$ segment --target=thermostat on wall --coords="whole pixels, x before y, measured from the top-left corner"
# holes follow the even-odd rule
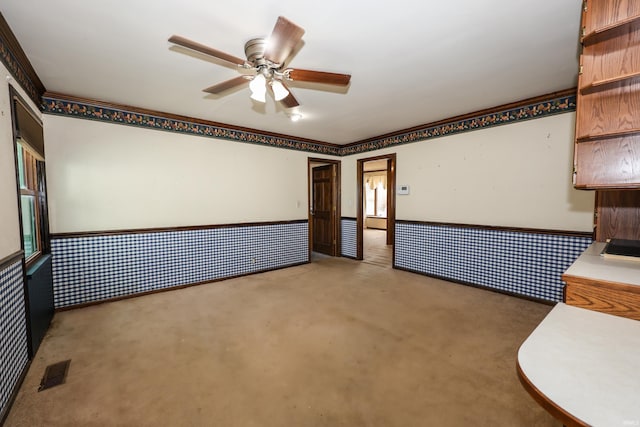
[[[410,191],[410,189],[408,185],[399,185],[397,188],[397,194],[400,195],[408,195]]]

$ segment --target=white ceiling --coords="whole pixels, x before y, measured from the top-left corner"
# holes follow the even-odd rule
[[[421,1],[417,0],[367,1],[326,0],[318,3],[300,0],[256,0],[234,1],[191,0],[112,0],[104,2],[68,0],[0,0],[0,10],[18,39],[47,90],[322,141],[343,144],[575,86],[577,79],[578,37],[581,0],[469,0]],[[304,119],[294,123],[287,118],[286,112],[270,98],[265,105],[250,100],[248,87],[218,97],[204,93],[202,89],[238,75],[238,71],[213,59],[172,46],[167,40],[173,33],[243,58],[245,40],[270,34],[278,15],[283,15],[306,30],[303,46],[291,60],[290,67],[352,74],[351,84],[345,92],[326,85],[291,84]]]

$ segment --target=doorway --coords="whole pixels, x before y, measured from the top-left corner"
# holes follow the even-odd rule
[[[331,256],[340,256],[341,241],[340,222],[340,171],[341,161],[316,158],[308,158],[308,189],[309,195],[308,199],[309,241],[309,255],[311,259],[313,253]]]
[[[395,242],[395,212],[396,194],[395,190],[396,182],[396,153],[357,160],[357,183],[358,193],[357,198],[358,202],[357,217],[357,259],[367,262],[388,267],[393,265],[393,246]]]

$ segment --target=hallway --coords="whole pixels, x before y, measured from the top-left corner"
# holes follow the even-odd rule
[[[392,267],[392,261],[393,251],[391,245],[386,245],[386,230],[382,230],[366,228],[363,231],[363,262],[374,265],[390,268]]]

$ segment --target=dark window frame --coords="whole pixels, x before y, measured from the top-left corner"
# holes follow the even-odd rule
[[[46,179],[44,153],[39,153],[37,149],[43,150],[43,140],[34,140],[34,127],[41,132],[36,136],[41,138],[42,124],[28,104],[13,87],[9,84],[15,167],[19,223],[20,230],[21,248],[25,257],[25,264],[27,268],[35,263],[42,255],[50,253],[50,239],[48,223],[48,213],[46,189]],[[25,251],[25,243],[22,200],[23,195],[33,197],[34,223],[36,238],[36,248],[28,257]],[[23,132],[18,117],[25,117],[25,111],[29,116],[29,129]],[[21,178],[19,160],[23,162],[24,187]],[[18,108],[24,110],[18,113]],[[25,137],[33,139],[28,141]],[[19,150],[23,151],[19,156]]]

